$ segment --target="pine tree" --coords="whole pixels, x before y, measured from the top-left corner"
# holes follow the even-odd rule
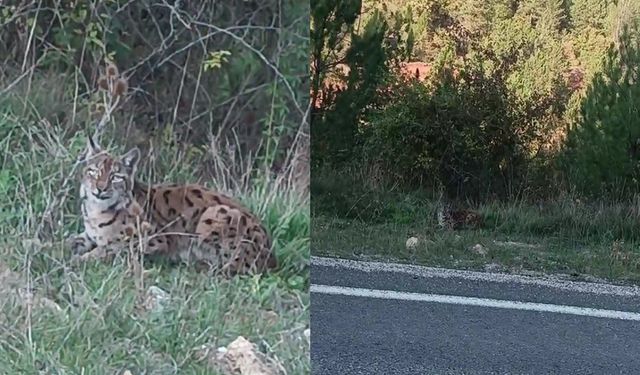
[[[634,192],[640,187],[640,41],[631,37],[640,31],[639,27],[635,26],[622,34],[620,48],[613,45],[609,48],[603,71],[595,75],[581,108],[582,118],[576,127],[570,130],[567,145],[567,150],[564,160],[564,166],[573,184],[583,193],[600,194],[608,191],[620,194]]]
[[[387,71],[386,66],[388,55],[385,46],[385,37],[387,36],[388,26],[382,14],[377,9],[367,15],[362,31],[358,32],[353,26],[357,17],[353,18],[355,6],[344,9],[344,2],[333,2],[329,5],[334,6],[330,12],[320,6],[315,14],[317,24],[325,31],[316,33],[313,49],[322,59],[326,48],[314,44],[319,43],[325,46],[344,47],[342,51],[330,51],[327,56],[334,57],[337,53],[341,56],[338,61],[349,67],[345,81],[346,87],[336,93],[333,102],[319,110],[314,110],[312,114],[311,132],[314,139],[312,146],[314,164],[318,165],[327,162],[341,163],[350,159],[355,152],[356,138],[359,122],[370,103],[374,101],[376,90],[384,80]],[[320,85],[322,74],[315,73],[317,80],[316,88]],[[345,32],[345,23],[353,27]],[[328,59],[325,58],[324,63],[326,68]]]
[[[311,0],[311,19],[310,36],[311,42],[312,108],[315,108],[321,84],[327,71],[340,62],[349,36],[353,32],[354,24],[360,15],[363,0]]]

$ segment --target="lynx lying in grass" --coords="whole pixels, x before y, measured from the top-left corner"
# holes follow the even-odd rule
[[[466,209],[455,210],[447,205],[442,204],[438,207],[437,218],[438,226],[443,229],[452,230],[467,228],[468,229],[477,229],[483,226],[483,218],[481,214],[475,211]]]
[[[71,239],[74,253],[81,254],[103,247],[122,243],[129,238],[139,234],[137,228],[147,232],[145,254],[164,256],[170,260],[204,265],[230,275],[236,274],[257,273],[276,267],[277,263],[269,235],[260,220],[238,202],[229,197],[209,190],[200,185],[163,185],[147,186],[135,180],[136,167],[141,153],[136,147],[119,158],[104,151],[89,137],[87,165],[83,172],[80,190],[85,231]]]

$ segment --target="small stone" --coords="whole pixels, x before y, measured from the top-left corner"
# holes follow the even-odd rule
[[[271,325],[276,325],[279,320],[279,315],[274,311],[269,310],[262,313],[262,318]]]
[[[227,348],[225,347],[218,347],[216,351],[217,353],[224,354],[227,352]]]
[[[416,237],[411,237],[407,239],[406,244],[406,248],[412,250],[416,248],[419,243],[419,239]]]
[[[156,286],[150,286],[147,291],[146,298],[144,302],[144,308],[148,311],[155,311],[157,312],[162,311],[165,305],[169,299],[169,295],[167,292]]]
[[[484,266],[484,270],[487,272],[499,272],[503,270],[503,268],[500,264],[496,263],[490,263],[485,265]]]
[[[256,345],[250,342],[243,337],[240,336],[226,347],[219,347],[215,350],[210,346],[206,345],[200,348],[196,352],[196,358],[200,361],[206,361],[211,368],[225,375],[276,375],[283,374],[284,370],[281,364],[277,361],[268,357],[257,349]]]
[[[479,255],[484,256],[487,254],[487,249],[483,246],[480,244],[475,244],[471,249],[471,251]]]

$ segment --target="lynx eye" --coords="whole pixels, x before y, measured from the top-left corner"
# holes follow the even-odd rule
[[[95,168],[88,168],[87,173],[89,176],[94,178],[97,177],[98,173],[98,170]]]
[[[124,181],[124,177],[120,175],[114,175],[111,177],[111,181],[115,183],[121,182]]]

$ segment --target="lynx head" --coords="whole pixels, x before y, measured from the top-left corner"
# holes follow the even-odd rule
[[[137,164],[140,158],[140,152],[138,148],[133,148],[124,155],[117,157],[105,151],[89,137],[88,144],[87,164],[82,173],[81,188],[81,196],[91,202],[105,208],[112,207],[125,198],[129,197],[133,188],[135,175]]]

